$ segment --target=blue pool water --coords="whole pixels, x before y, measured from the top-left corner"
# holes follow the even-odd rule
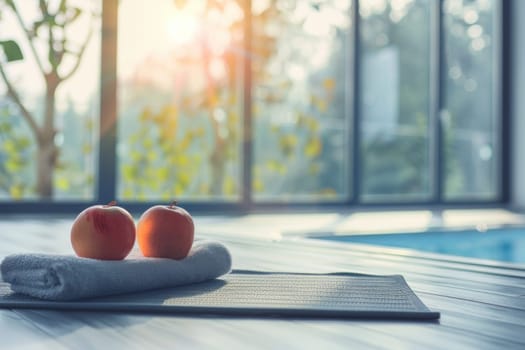
[[[347,242],[360,243],[391,247],[406,248],[436,253],[492,260],[515,263],[525,263],[525,228],[509,228],[507,229],[494,229],[486,231],[451,231],[433,232],[386,234],[349,235],[343,236],[319,236],[314,238]]]

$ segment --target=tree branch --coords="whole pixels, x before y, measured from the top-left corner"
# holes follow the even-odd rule
[[[81,61],[87,46],[88,45],[93,33],[93,28],[91,27],[87,36],[79,51],[76,55],[77,59],[74,66],[73,67],[70,72],[61,77],[59,75],[59,80],[62,81],[69,79],[76,71],[80,65]]]
[[[20,98],[18,94],[9,80],[3,68],[3,64],[0,64],[0,73],[6,85],[7,89],[8,96],[10,96],[13,101],[19,108],[23,117],[27,122],[29,124],[30,128],[38,140],[40,140],[40,131],[39,127],[31,113],[28,111],[22,103]]]
[[[12,1],[9,3],[14,12],[20,26],[25,35],[36,62],[42,75],[45,75],[45,71],[42,63],[36,51],[36,49],[33,43],[32,38],[32,37],[29,30],[27,30],[25,26],[22,18],[14,2],[15,1]]]
[[[51,66],[51,71],[56,73],[58,68],[59,62],[57,62],[58,55],[55,49],[54,41],[53,26],[51,22],[48,22],[47,26],[48,30],[48,60]],[[45,2],[41,0],[40,3],[40,9],[44,18],[49,19],[50,15],[49,11]]]

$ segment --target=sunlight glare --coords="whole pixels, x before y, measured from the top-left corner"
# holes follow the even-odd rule
[[[219,80],[225,76],[227,72],[223,62],[222,60],[215,58],[213,59],[212,59],[209,65],[209,70],[211,75],[215,80]]]
[[[168,20],[167,27],[171,44],[179,46],[188,44],[194,41],[197,37],[199,33],[199,25],[198,20],[195,15],[183,10],[177,10],[173,16]]]

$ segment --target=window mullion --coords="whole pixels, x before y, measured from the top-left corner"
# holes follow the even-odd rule
[[[431,8],[431,34],[430,63],[430,99],[429,118],[430,124],[429,133],[430,145],[429,150],[432,163],[430,167],[431,174],[431,187],[433,195],[433,202],[441,203],[443,198],[444,184],[444,139],[444,135],[442,127],[442,117],[444,105],[444,91],[445,87],[444,66],[445,60],[443,28],[443,13],[442,0],[434,2]]]
[[[353,26],[352,37],[351,35],[352,45],[352,56],[353,61],[352,68],[352,78],[351,89],[353,110],[351,110],[352,116],[351,115],[352,127],[350,128],[351,136],[351,145],[350,165],[352,169],[351,190],[351,202],[356,203],[360,202],[361,173],[362,173],[361,167],[360,134],[360,120],[361,116],[360,111],[360,93],[359,89],[360,73],[360,51],[359,47],[360,43],[359,37],[360,33],[359,8],[359,0],[354,0],[351,13]]]
[[[97,200],[104,203],[115,199],[117,182],[116,175],[116,168],[117,164],[116,153],[117,89],[117,41],[118,19],[118,0],[103,0],[102,17],[101,54],[100,89],[99,150],[97,186]]]
[[[245,0],[244,3],[245,8],[244,11],[245,16],[244,21],[244,31],[243,78],[243,114],[242,137],[242,186],[241,195],[242,205],[245,209],[252,206],[252,171],[254,158],[253,155],[253,148],[252,109],[252,63],[252,21],[251,0]]]

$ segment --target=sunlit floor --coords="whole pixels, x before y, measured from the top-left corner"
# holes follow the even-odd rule
[[[525,216],[502,209],[473,209],[469,210],[450,210],[434,211],[426,210],[404,211],[384,211],[345,213],[255,214],[238,217],[198,217],[198,229],[203,233],[240,236],[276,240],[290,238],[313,238],[332,241],[360,243],[380,247],[389,247],[478,259],[496,261],[503,263],[525,264]]]
[[[505,209],[451,209],[449,210],[415,210],[339,212],[326,211],[308,212],[298,212],[256,213],[236,216],[224,215],[193,215],[196,225],[197,233],[218,233],[222,235],[244,235],[250,237],[277,239],[282,237],[307,236],[318,233],[328,233],[335,235],[402,233],[421,232],[425,231],[474,229],[480,231],[488,229],[512,226],[525,226],[525,214],[516,213]],[[46,215],[4,215],[0,215],[0,233],[11,230],[14,223],[19,227],[18,232],[23,226],[24,234],[38,233],[44,218],[49,224],[57,223],[60,227],[75,218],[76,214]]]
[[[344,242],[350,241],[349,237],[368,239],[386,234],[398,234],[399,239],[392,237],[397,243],[408,233],[466,230],[481,232],[498,228],[525,227],[525,215],[516,213],[503,209],[472,209],[470,210],[426,210],[396,211],[326,212],[280,213],[257,213],[239,216],[221,215],[208,216],[194,215],[196,227],[196,238],[216,235],[277,241],[283,239],[322,238]],[[29,239],[43,251],[57,249],[65,253],[70,252],[69,240],[63,238],[69,235],[69,230],[75,214],[57,216],[42,215],[33,216],[29,215],[0,216],[0,234],[4,234],[3,247],[6,253],[20,250],[20,242]],[[512,245],[513,254],[521,255],[525,248],[516,248],[519,242]],[[398,247],[425,250],[423,246],[393,245]],[[456,250],[460,246],[460,242],[448,240],[447,245],[452,244]],[[387,245],[384,240],[374,240],[374,245],[382,246]],[[473,245],[468,245],[469,254],[474,251]],[[410,243],[415,245],[415,240],[408,236]],[[41,228],[44,221],[47,229]],[[513,262],[523,261],[508,258]],[[430,250],[435,252],[447,253],[443,251]]]
[[[503,209],[455,209],[451,210],[434,211],[426,210],[398,211],[378,211],[347,213],[342,212],[336,213],[327,212],[313,213],[295,213],[253,214],[237,217],[197,217],[197,223],[200,230],[211,233],[216,232],[224,234],[244,235],[275,239],[286,236],[303,236],[318,233],[329,233],[333,235],[400,233],[419,232],[432,230],[467,229],[483,230],[507,226],[525,226],[525,215],[516,213]]]

